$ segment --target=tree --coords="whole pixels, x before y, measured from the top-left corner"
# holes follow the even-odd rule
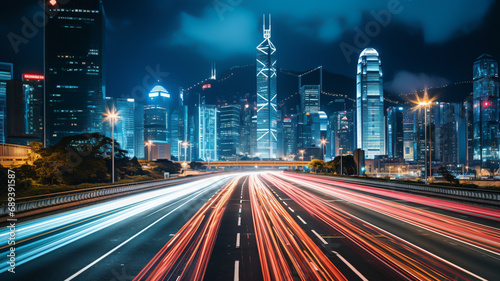
[[[437,171],[445,180],[451,183],[456,183],[457,181],[455,176],[449,172],[447,168],[444,166],[440,166]]]
[[[354,157],[351,155],[342,155],[344,156],[339,156],[335,157],[332,161],[328,162],[327,165],[328,169],[335,171],[336,174],[352,175],[356,175],[356,166],[354,161]],[[343,173],[341,173],[340,168],[341,170],[341,165],[342,167]]]
[[[55,145],[45,149],[39,149],[41,158],[34,162],[36,172],[41,182],[51,184],[76,184],[85,183],[108,182],[109,178],[111,163],[111,153],[112,139],[98,133],[82,134],[63,138]],[[118,170],[127,163],[126,151],[120,148],[119,144],[115,141],[115,158],[118,165],[116,167]]]
[[[319,170],[320,172],[325,166],[325,162],[322,160],[317,159],[313,159],[309,164],[308,162],[308,167],[316,172]]]
[[[153,170],[162,174],[165,172],[169,172],[171,174],[178,174],[181,169],[181,165],[179,163],[175,163],[169,160],[165,159],[159,159],[155,161],[158,166],[155,168]]]
[[[196,170],[202,169],[206,169],[206,165],[205,167],[202,163],[199,162],[193,161],[189,163],[190,168]]]

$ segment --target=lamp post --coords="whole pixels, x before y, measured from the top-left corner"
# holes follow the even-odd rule
[[[117,111],[114,107],[110,110],[106,110],[108,111],[103,115],[106,116],[103,121],[108,121],[111,123],[112,139],[112,172],[111,176],[112,178],[112,182],[113,184],[115,180],[114,171],[115,173],[114,162],[115,155],[114,148],[115,144],[114,137],[114,126],[120,117],[119,114],[121,112]]]
[[[301,155],[301,160],[304,161],[304,154],[305,150],[301,150],[298,152],[300,152],[302,156]]]
[[[343,174],[343,160],[342,162],[343,158],[342,160],[343,152],[342,154],[343,148],[341,147],[338,149],[340,150],[341,162],[341,169],[340,171],[342,176]]]
[[[185,142],[182,143],[183,146],[185,151],[185,160],[183,161],[187,162],[187,149],[189,145],[189,143],[185,141]]]
[[[151,161],[151,147],[153,144],[154,143],[150,140],[146,142],[145,141],[145,146],[149,147],[148,148],[148,161]]]
[[[424,100],[420,100],[417,96],[416,107],[419,108],[423,108],[424,110],[424,136],[425,156],[425,184],[428,184],[428,171],[427,156],[428,152],[427,139],[427,111],[429,106],[429,109],[432,105],[433,99],[429,99],[427,95],[427,92],[425,92]],[[431,173],[432,175],[432,171],[431,169]]]
[[[182,141],[180,140],[178,140],[178,148],[177,159],[178,157],[177,161],[180,161],[181,151],[181,145]]]
[[[325,149],[327,141],[326,139],[322,139],[321,142],[321,143],[323,147],[323,160],[325,160]]]

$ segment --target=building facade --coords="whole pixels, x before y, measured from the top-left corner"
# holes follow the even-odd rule
[[[7,114],[6,110],[7,104],[7,82],[13,79],[13,64],[9,63],[0,62],[0,143],[5,143],[7,134],[6,129],[6,124]]]
[[[404,159],[403,149],[404,147],[403,113],[405,109],[404,107],[389,107],[387,110],[387,153],[389,158],[396,159]]]
[[[103,49],[104,13],[101,0],[75,0],[62,2],[45,0],[50,3],[46,4],[47,23],[45,27],[45,73],[47,120],[47,145],[54,145],[62,138],[67,136],[84,133],[101,132],[102,116],[104,105],[103,64]]]
[[[276,158],[277,150],[277,89],[276,54],[276,48],[271,41],[271,19],[269,15],[269,24],[267,28],[264,16],[264,24],[263,29],[264,35],[264,39],[257,47],[257,108],[257,156],[263,159],[272,159]]]
[[[357,76],[356,105],[357,115],[356,119],[357,123],[357,148],[365,150],[365,155],[367,159],[373,159],[377,156],[386,154],[385,146],[386,146],[385,120],[384,115],[383,78],[381,63],[378,52],[372,48],[366,48],[360,55],[357,67]]]
[[[158,85],[152,89],[148,95],[148,99],[147,104],[144,105],[144,139],[146,143],[151,140],[168,141],[167,132],[169,128],[168,126],[170,102],[170,95],[166,89],[162,86]]]
[[[236,160],[239,153],[240,135],[240,118],[241,104],[235,104],[225,103],[220,106],[220,120],[219,124],[220,146],[220,160]]]
[[[499,124],[500,120],[499,115],[499,93],[498,70],[498,63],[493,57],[487,54],[483,54],[474,61],[473,72],[473,81],[474,86],[473,97],[473,136],[474,134],[473,154],[474,160],[478,162],[482,165],[486,165],[490,162],[498,162],[500,159],[500,137]]]

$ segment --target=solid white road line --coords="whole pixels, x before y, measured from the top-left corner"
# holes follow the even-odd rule
[[[236,248],[239,248],[240,246],[240,233],[237,233],[236,242]]]
[[[235,262],[234,277],[234,281],[239,281],[239,260],[236,260]]]
[[[311,230],[324,244],[328,244],[328,242],[323,239],[315,230]]]
[[[336,251],[332,251],[332,253],[333,253],[347,265],[358,277],[364,281],[368,281],[358,270],[337,252]]]
[[[308,224],[299,216],[296,217],[304,224]]]

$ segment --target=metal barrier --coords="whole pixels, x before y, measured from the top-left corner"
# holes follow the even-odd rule
[[[142,189],[157,186],[164,185],[166,180],[161,180],[159,181],[153,181],[134,183],[124,184],[112,186],[99,187],[90,189],[70,191],[52,194],[21,198],[16,200],[15,211],[16,213],[35,209],[84,200],[110,195]],[[0,206],[0,217],[9,213],[7,202],[3,202]]]
[[[409,184],[386,181],[388,182],[380,182],[371,180],[356,178],[335,178],[342,181],[351,182],[357,182],[365,184],[375,185],[380,186],[387,186],[404,189],[411,190],[421,191],[430,193],[443,194],[443,195],[461,197],[465,200],[473,199],[477,199],[483,201],[492,201],[488,203],[500,206],[500,191],[492,190],[477,189],[456,187],[444,187],[432,185]]]

